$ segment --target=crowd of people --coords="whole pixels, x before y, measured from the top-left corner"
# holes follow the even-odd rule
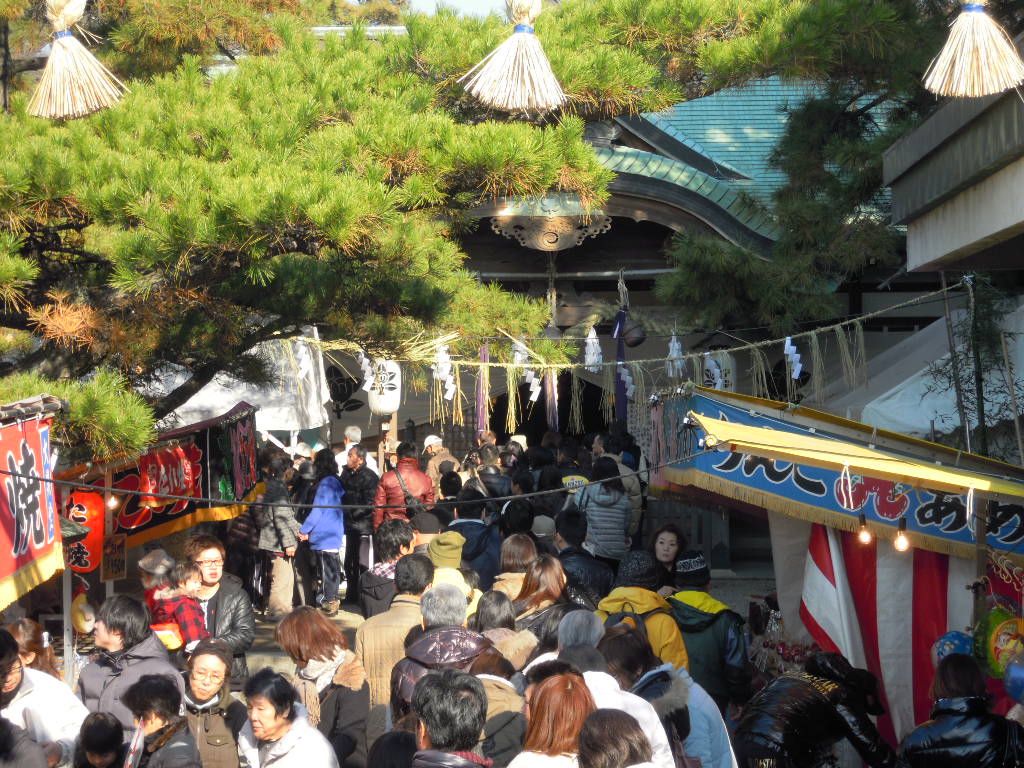
[[[378,475],[356,429],[349,429],[344,446],[296,456],[274,449],[262,453],[263,497],[220,537],[192,535],[179,562],[157,548],[139,560],[142,599],[121,593],[108,598],[96,612],[95,653],[72,688],[64,682],[45,631],[27,617],[0,631],[0,766],[98,768],[602,768],[813,768],[831,764],[834,745],[845,739],[871,768],[970,765],[977,768],[1024,765],[1024,732],[1017,723],[989,712],[983,675],[971,657],[950,655],[936,669],[933,718],[909,733],[896,751],[880,737],[871,716],[882,713],[877,680],[836,653],[814,653],[803,671],[784,674],[755,691],[743,618],[713,596],[708,562],[671,523],[641,541],[643,494],[640,451],[625,434],[597,435],[583,444],[549,433],[540,447],[498,446],[490,432],[460,461],[433,435],[422,448],[402,442]],[[246,660],[259,621],[271,623],[276,644],[291,663],[288,674],[268,667],[250,672]],[[342,597],[363,618],[351,642],[335,620]]]

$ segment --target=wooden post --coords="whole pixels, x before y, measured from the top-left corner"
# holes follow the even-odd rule
[[[970,306],[970,343],[973,362],[977,417],[978,423],[978,433],[980,445],[980,453],[987,457],[989,453],[983,382],[982,360],[980,352],[975,291],[972,282],[967,282]]]
[[[1022,439],[1022,434],[1020,422],[1020,413],[1015,390],[1015,381],[1009,355],[1005,332],[1000,335],[1005,372],[1010,396],[1013,413],[1013,419],[1020,463],[1024,467],[1024,439]]]
[[[113,495],[109,489],[104,492],[104,547],[108,538],[113,535],[115,528],[115,516],[118,511],[110,509],[110,502],[113,497]],[[114,594],[114,583],[111,579],[105,582],[105,597],[110,599]],[[113,488],[112,479],[112,473],[108,468],[104,473],[104,487],[108,489]]]
[[[975,560],[975,583],[983,584],[987,574],[988,557],[987,552],[987,523],[991,516],[995,514],[997,502],[990,499],[986,505],[986,511],[984,515],[975,513],[974,518]],[[974,591],[972,619],[972,625],[976,626],[987,611],[986,598],[986,591],[983,587]]]
[[[959,361],[957,357],[948,296],[947,285],[944,270],[940,274],[943,296],[945,322],[948,342],[957,408],[964,434],[965,446],[968,453],[972,452],[971,444],[970,427],[967,417],[961,387]]]
[[[74,660],[75,655],[74,642],[75,638],[71,615],[72,609],[72,571],[66,564],[61,576],[62,608],[64,682],[74,690],[76,680]]]

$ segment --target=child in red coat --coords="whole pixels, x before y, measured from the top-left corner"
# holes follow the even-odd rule
[[[208,638],[210,634],[206,628],[205,617],[197,598],[201,585],[201,573],[198,565],[189,561],[177,563],[170,573],[170,589],[159,593],[154,600],[153,625],[172,623],[177,625],[185,651],[190,651],[200,640]]]

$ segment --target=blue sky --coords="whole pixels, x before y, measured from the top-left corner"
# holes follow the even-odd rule
[[[505,12],[505,0],[412,0],[411,5],[413,10],[432,14],[439,3],[449,7],[453,7],[462,13],[473,15],[486,15],[491,12],[496,12],[503,16]]]

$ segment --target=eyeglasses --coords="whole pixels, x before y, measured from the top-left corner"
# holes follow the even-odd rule
[[[224,681],[226,675],[219,673],[208,673],[190,672],[190,678],[199,681],[206,681],[214,683],[220,683]]]
[[[2,672],[4,677],[11,677],[22,672],[23,668],[23,664],[19,661],[15,661],[9,665],[0,668],[0,672]]]
[[[223,565],[223,559],[212,559],[210,560],[199,560],[193,562],[200,567],[208,567],[219,566]]]

